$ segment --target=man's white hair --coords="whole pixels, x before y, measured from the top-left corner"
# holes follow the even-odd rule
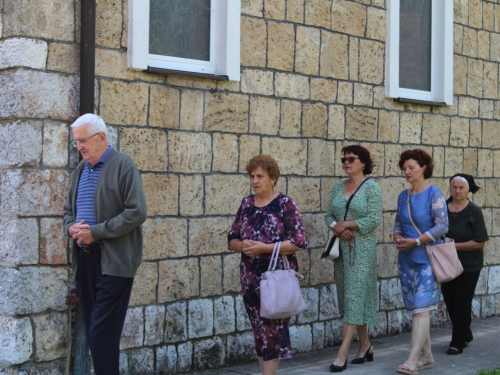
[[[70,127],[72,128],[87,125],[89,126],[89,130],[91,133],[104,132],[107,136],[107,128],[105,123],[101,117],[95,114],[88,113],[81,116],[77,119],[74,122]]]

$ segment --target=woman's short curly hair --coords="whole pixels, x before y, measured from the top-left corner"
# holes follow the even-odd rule
[[[426,168],[423,175],[424,179],[428,179],[432,177],[433,171],[434,166],[432,158],[427,152],[421,149],[414,149],[412,150],[407,150],[403,152],[400,156],[398,166],[399,164],[400,169],[403,169],[404,164],[406,161],[411,159],[416,161],[422,169],[425,165]]]
[[[246,167],[246,171],[250,174],[253,171],[258,167],[260,167],[265,170],[271,179],[275,179],[276,183],[280,175],[280,170],[278,164],[274,158],[269,155],[257,155],[250,159]]]
[[[364,164],[363,173],[365,175],[371,174],[373,170],[374,164],[373,160],[371,158],[370,152],[364,147],[360,145],[352,145],[344,147],[341,151],[343,155],[351,153],[359,157],[360,162]]]

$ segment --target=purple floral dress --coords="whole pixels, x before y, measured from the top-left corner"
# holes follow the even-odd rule
[[[307,248],[307,241],[301,216],[295,203],[290,197],[281,193],[267,205],[262,207],[255,207],[254,202],[255,195],[251,195],[244,198],[228,235],[228,242],[234,239],[260,241],[264,243],[272,243],[288,240],[299,248],[303,249]],[[268,270],[271,254],[263,254],[253,258],[241,253],[240,273],[241,287],[244,302],[253,330],[257,355],[265,361],[290,358],[292,354],[289,331],[289,319],[268,319],[260,316],[260,285],[261,275]],[[287,255],[291,268],[298,270],[298,264],[296,254]],[[277,267],[283,267],[281,258]]]

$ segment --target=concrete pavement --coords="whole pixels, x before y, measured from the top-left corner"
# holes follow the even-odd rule
[[[435,363],[434,369],[420,371],[420,374],[433,375],[475,375],[480,369],[489,370],[500,368],[500,316],[479,320],[474,320],[472,326],[474,341],[459,355],[446,355],[451,333],[451,326],[439,328],[431,328],[431,338]],[[348,361],[347,369],[341,373],[349,375],[371,374],[369,375],[396,374],[395,369],[406,360],[409,351],[410,333],[383,337],[371,340],[374,348],[374,361],[358,365],[352,365]],[[292,359],[282,361],[278,371],[278,375],[297,375],[328,374],[330,364],[333,360],[338,347],[334,347],[315,352],[296,354]],[[261,375],[257,361],[250,364],[239,365],[220,369],[193,373],[191,374],[220,375]],[[349,356],[349,361],[353,359],[357,350],[357,343],[353,343]]]

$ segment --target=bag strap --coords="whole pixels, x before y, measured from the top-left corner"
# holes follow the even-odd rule
[[[348,210],[351,202],[354,196],[361,187],[369,178],[364,179],[355,191],[349,198],[346,204],[346,209],[344,217],[344,221],[346,221],[347,215]]]
[[[419,235],[419,236],[422,235],[420,231],[416,225],[415,224],[413,220],[411,215],[410,204],[410,189],[408,189],[407,202],[408,215],[410,220],[412,224],[415,228]]]
[[[268,271],[272,271],[276,270],[277,265],[279,256],[280,256],[281,241],[277,241],[274,245],[273,251],[269,265],[268,270]],[[282,255],[284,269],[289,271],[290,267],[288,260],[286,256]]]

